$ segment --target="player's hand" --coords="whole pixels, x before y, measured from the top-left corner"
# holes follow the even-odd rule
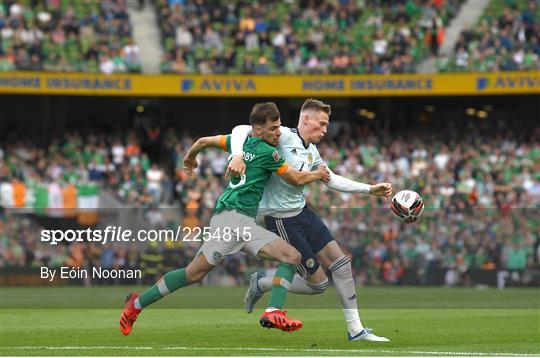
[[[389,183],[377,183],[379,184],[371,185],[371,189],[370,192],[372,195],[379,196],[385,196],[388,198],[390,198],[392,194],[392,185]]]
[[[246,166],[242,156],[240,155],[234,155],[230,161],[226,170],[225,177],[227,178],[236,177],[240,177],[245,174]]]
[[[320,180],[325,183],[328,183],[330,179],[330,173],[325,165],[319,165],[316,171],[320,176]]]
[[[198,166],[198,162],[197,162],[196,158],[185,157],[183,161],[183,168],[186,172],[189,175],[193,175],[195,170]]]

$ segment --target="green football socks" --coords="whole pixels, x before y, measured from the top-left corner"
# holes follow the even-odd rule
[[[171,271],[167,273],[154,285],[141,294],[138,300],[138,304],[143,308],[159,300],[165,296],[185,286],[189,285],[184,267],[181,269]]]
[[[278,267],[275,275],[272,281],[272,287],[270,299],[268,303],[268,308],[273,310],[273,308],[281,310],[283,307],[295,273],[298,265],[289,264],[285,263],[280,263]]]

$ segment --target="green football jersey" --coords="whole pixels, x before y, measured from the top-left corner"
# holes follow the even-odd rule
[[[227,187],[216,203],[215,214],[225,210],[235,210],[244,214],[255,218],[257,214],[259,203],[262,197],[264,190],[267,181],[274,172],[279,175],[283,174],[288,166],[287,162],[282,158],[277,149],[266,142],[261,138],[248,137],[243,147],[244,154],[243,158],[246,165],[245,175],[240,178],[236,177],[231,179]],[[231,153],[230,135],[222,136],[221,144],[223,149]]]

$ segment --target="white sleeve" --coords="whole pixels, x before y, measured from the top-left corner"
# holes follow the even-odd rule
[[[252,127],[249,125],[238,125],[232,130],[231,135],[231,155],[235,156],[236,155],[243,155],[243,146],[250,133],[251,135]]]
[[[357,182],[353,180],[343,177],[334,173],[328,168],[327,169],[330,174],[330,179],[328,183],[325,183],[326,186],[331,189],[343,192],[354,193],[360,193],[369,194],[371,186],[368,184]]]

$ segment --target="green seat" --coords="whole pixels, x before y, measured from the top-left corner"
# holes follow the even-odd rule
[[[167,37],[165,40],[165,49],[167,52],[172,51],[175,46],[175,39],[171,37]]]

